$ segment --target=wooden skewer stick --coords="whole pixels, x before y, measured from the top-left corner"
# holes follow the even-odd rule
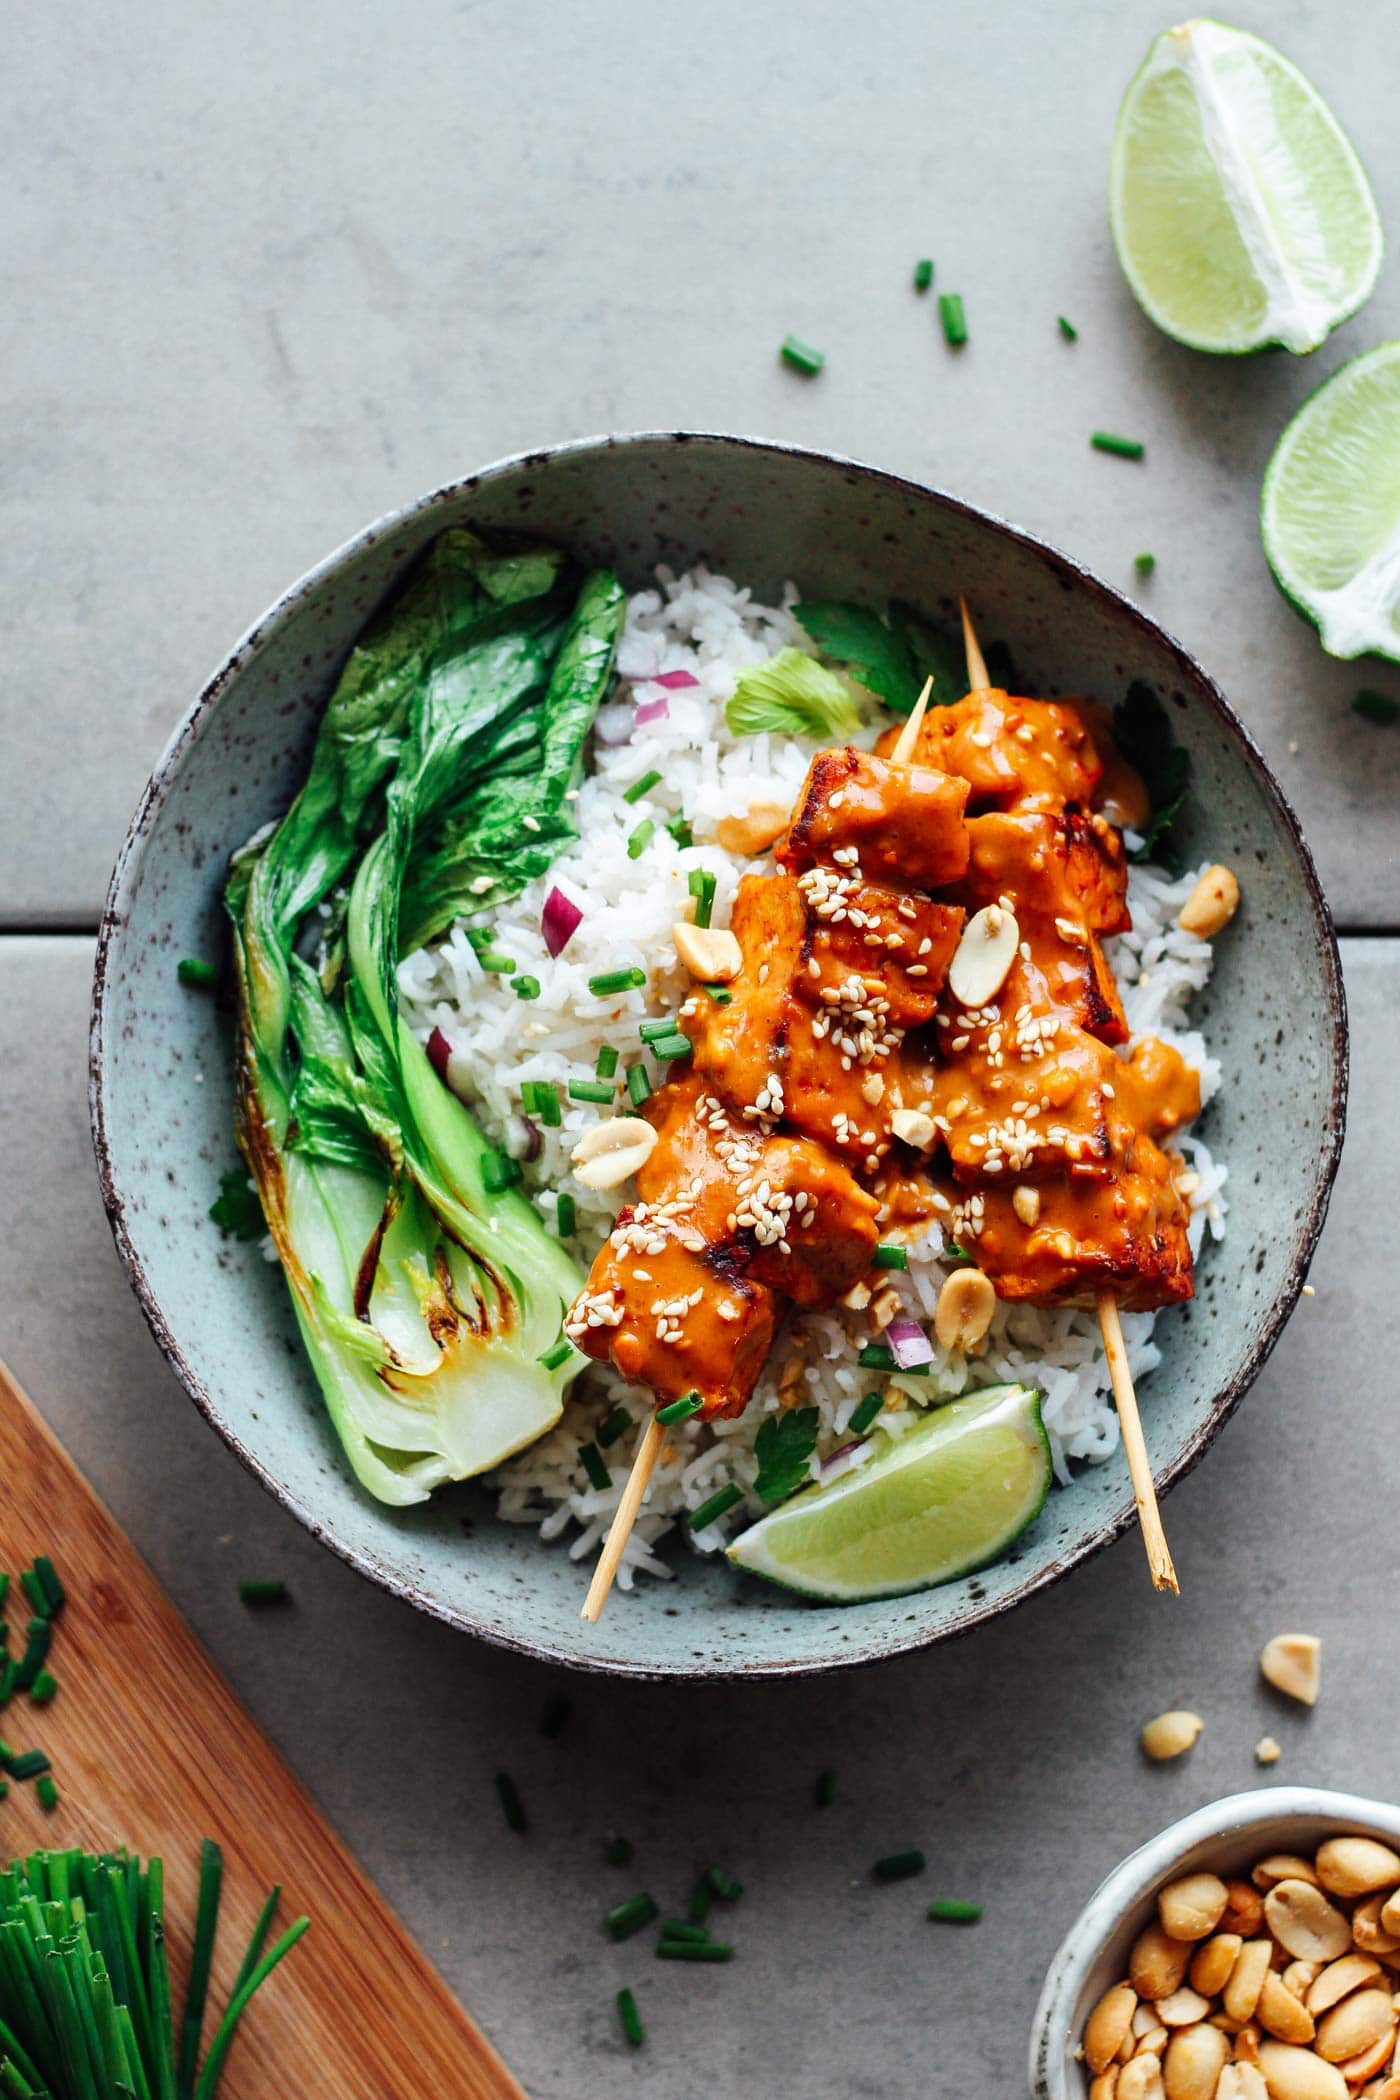
[[[622,1497],[600,1554],[581,1614],[585,1620],[596,1623],[603,1610],[665,1439],[665,1430],[653,1414],[641,1440]]]
[[[1161,1520],[1152,1473],[1122,1333],[1117,1301],[1111,1289],[1101,1289],[1096,1295],[1097,1309],[1151,1578],[1156,1591],[1179,1594],[1179,1584]]]
[[[653,1418],[640,1444],[623,1495],[602,1549],[582,1612],[584,1619],[595,1623],[600,1616],[643,1499],[665,1435]],[[907,763],[912,754],[934,683],[929,677],[890,754],[893,763]]]
[[[1162,1524],[1134,1386],[1126,1354],[1116,1297],[1110,1288],[1096,1292],[1097,1310],[1152,1583],[1157,1590],[1179,1594],[1179,1585]],[[965,597],[960,599],[969,691],[986,690],[989,682],[984,658],[975,634]]]
[[[904,725],[890,754],[891,763],[907,764],[913,754],[920,728],[926,712],[932,689],[933,680],[930,676]]]

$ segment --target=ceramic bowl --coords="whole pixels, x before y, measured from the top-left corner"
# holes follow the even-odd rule
[[[1030,2055],[1030,2088],[1034,2100],[1086,2100],[1090,2077],[1074,2055],[1086,2018],[1103,1992],[1125,1975],[1131,1943],[1154,1914],[1158,1890],[1184,1873],[1209,1869],[1226,1878],[1240,1874],[1270,1852],[1309,1854],[1328,1836],[1345,1832],[1376,1837],[1394,1846],[1400,1839],[1400,1806],[1309,1787],[1284,1787],[1243,1792],[1204,1806],[1145,1843],[1104,1880],[1066,1936],[1051,1965],[1035,2018]]]
[[[814,1606],[681,1552],[676,1580],[618,1600],[594,1628],[579,1619],[585,1571],[560,1547],[494,1521],[482,1489],[451,1490],[418,1511],[392,1512],[370,1499],[348,1475],[300,1349],[280,1275],[252,1248],[226,1243],[206,1217],[222,1171],[233,1165],[228,1026],[210,1001],[179,986],[176,959],[222,952],[220,891],[230,852],[284,809],[302,776],[315,721],[355,634],[428,540],[456,522],[528,529],[642,584],[656,564],[705,560],[770,594],[791,577],[810,595],[880,602],[897,595],[945,613],[969,592],[985,638],[1005,640],[1034,692],[1085,691],[1113,700],[1140,679],[1161,695],[1195,769],[1185,850],[1229,863],[1242,877],[1244,907],[1221,941],[1214,984],[1197,1009],[1228,1080],[1204,1127],[1230,1166],[1230,1234],[1202,1261],[1197,1300],[1160,1323],[1164,1359],[1142,1395],[1160,1490],[1198,1460],[1264,1361],[1297,1297],[1322,1220],[1342,1138],[1346,1065],[1344,999],[1330,918],[1295,819],[1262,757],[1208,675],[1149,618],[1065,556],[948,496],[853,462],[739,438],[677,434],[591,440],[498,464],[373,525],[298,581],[235,648],[186,716],[144,793],[114,873],[95,969],[91,1104],[100,1175],[118,1248],[155,1334],[197,1405],[260,1479],[328,1545],[392,1592],[484,1638],[565,1663],[654,1677],[809,1672],[895,1654],[977,1626],[1064,1574],[1126,1529],[1134,1514],[1123,1460],[1083,1472],[996,1567],[925,1594],[851,1608]]]

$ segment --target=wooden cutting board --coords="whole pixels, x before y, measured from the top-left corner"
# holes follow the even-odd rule
[[[0,1715],[0,1730],[16,1750],[41,1747],[50,1757],[61,1799],[51,1816],[40,1810],[32,1784],[13,1784],[0,1809],[0,1857],[72,1843],[97,1851],[121,1845],[165,1860],[172,1955],[182,1996],[201,1838],[216,1838],[225,1854],[224,1889],[211,2007],[221,2011],[243,1947],[271,1883],[284,1886],[279,1929],[305,1911],[312,1928],[259,1992],[241,2024],[222,2083],[220,2100],[261,2100],[289,2093],[330,2100],[526,2100],[519,2087],[245,1710],[131,1544],[5,1369],[0,1364],[0,1566],[15,1576],[37,1553],[50,1552],[68,1591],[50,1659],[61,1690],[50,1706],[36,1709],[21,1694]],[[22,1636],[26,1603],[13,1580],[7,1614]]]

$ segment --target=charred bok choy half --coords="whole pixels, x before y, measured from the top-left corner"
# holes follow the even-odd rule
[[[353,649],[321,721],[307,778],[287,814],[234,857],[225,896],[233,927],[238,1006],[237,1131],[332,1420],[359,1481],[382,1501],[403,1505],[498,1462],[551,1427],[578,1357],[558,1349],[563,1309],[580,1284],[574,1266],[517,1191],[488,1189],[482,1167],[490,1149],[468,1110],[447,1090],[399,1013],[395,978],[400,957],[444,930],[456,916],[513,894],[577,835],[568,793],[581,775],[583,744],[609,680],[624,608],[622,586],[608,573],[581,575],[553,548],[495,546],[462,529],[445,532]]]

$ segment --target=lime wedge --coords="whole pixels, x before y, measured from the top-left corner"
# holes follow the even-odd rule
[[[1314,392],[1284,430],[1266,472],[1261,499],[1261,528],[1266,555],[1282,590],[1319,629],[1324,649],[1344,659],[1372,652],[1400,661],[1400,342],[1391,342],[1350,361]]]
[[[852,1602],[910,1592],[955,1579],[995,1560],[1040,1511],[1050,1486],[1051,1460],[1037,1393],[1021,1385],[988,1388],[940,1408],[858,1468],[827,1485],[812,1484],[734,1540],[726,1550],[733,1564],[791,1589],[832,1602]]]
[[[1297,353],[1312,351],[1369,297],[1379,269],[1384,241],[1374,196],[1355,152],[1329,108],[1299,70],[1263,39],[1208,19],[1196,19],[1160,34],[1125,94],[1115,133],[1110,174],[1110,219],[1120,261],[1133,293],[1150,318],[1173,338],[1201,350],[1238,353],[1277,343]]]

